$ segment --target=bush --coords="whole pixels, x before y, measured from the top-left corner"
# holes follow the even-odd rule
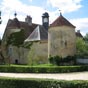
[[[0,66],[0,72],[10,72],[14,73],[12,72],[17,73],[62,73],[75,72],[88,71],[88,66],[84,65],[86,66],[50,66],[46,67],[48,66],[42,67],[43,66],[39,67],[35,67],[37,66],[33,67],[19,66]]]
[[[8,78],[0,78],[0,88],[88,88],[88,81],[65,81],[55,80],[41,79],[22,79]]]
[[[53,56],[55,57],[50,57],[49,60],[51,64],[58,65],[58,66],[63,65],[72,65],[73,64],[73,66],[76,62],[76,56],[68,56],[63,58],[58,56]],[[73,63],[71,63],[72,61]]]
[[[55,57],[50,57],[49,59],[50,63],[56,65],[60,65],[60,62],[62,62],[62,58],[58,56],[53,56]]]

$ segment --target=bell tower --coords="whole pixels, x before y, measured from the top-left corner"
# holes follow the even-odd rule
[[[44,14],[43,12],[42,19],[42,24],[47,31],[48,31],[49,23],[49,15],[46,11]]]

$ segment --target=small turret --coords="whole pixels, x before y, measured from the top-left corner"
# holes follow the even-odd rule
[[[49,23],[49,15],[46,11],[42,16],[42,24],[47,31],[48,31]]]

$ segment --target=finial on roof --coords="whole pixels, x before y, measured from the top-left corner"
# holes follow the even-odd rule
[[[14,14],[14,15],[16,19],[17,14],[16,11]]]
[[[61,10],[59,10],[60,14],[60,17],[62,15]]]

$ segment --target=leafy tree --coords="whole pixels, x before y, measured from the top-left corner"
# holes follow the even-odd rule
[[[86,44],[86,54],[88,57],[88,33],[86,33],[85,37],[84,35],[84,40]]]
[[[77,52],[83,52],[85,48],[85,41],[81,38],[77,38],[76,42],[76,46]]]
[[[0,59],[0,64],[3,64],[4,62],[4,56],[3,56],[1,47],[2,39],[0,37],[0,57],[1,61]]]
[[[86,33],[85,37],[84,35],[84,39],[88,44],[88,33]]]
[[[87,43],[81,38],[77,38],[76,41],[76,45],[77,55],[82,57],[83,56],[87,55],[88,57],[88,43]]]

